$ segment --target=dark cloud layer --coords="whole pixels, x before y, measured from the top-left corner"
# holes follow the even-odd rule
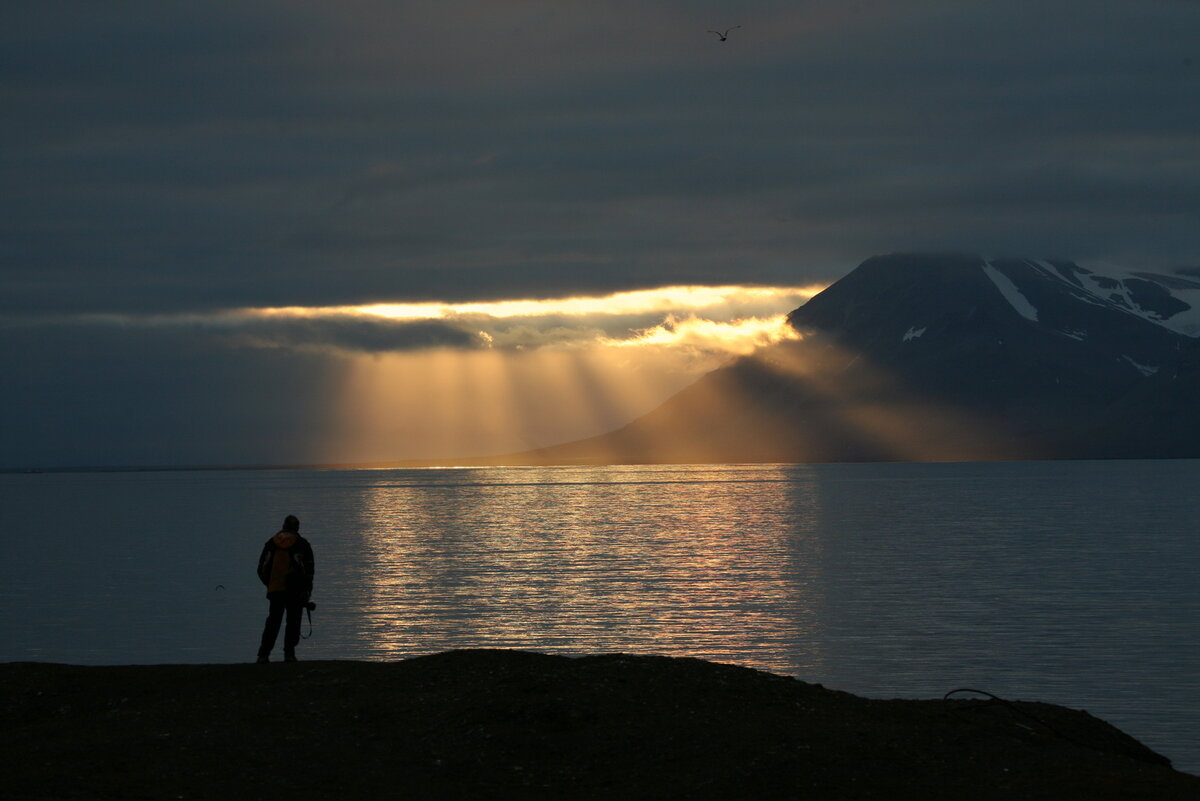
[[[835,279],[872,254],[903,250],[962,250],[1115,261],[1133,267],[1195,266],[1200,225],[1200,4],[1192,0],[884,0],[792,2],[497,0],[398,3],[381,0],[52,0],[14,4],[0,29],[0,172],[0,364],[6,385],[0,465],[305,461],[311,451],[301,432],[332,413],[330,395],[348,365],[338,352],[381,353],[432,344],[478,348],[478,332],[461,324],[396,325],[361,321],[295,321],[222,332],[166,326],[99,327],[54,321],[91,313],[164,314],[246,307],[560,296],[679,284],[797,285]],[[512,341],[571,333],[512,330]],[[707,29],[741,24],[723,44]]]
[[[6,188],[0,201],[2,310],[148,310],[561,294],[673,283],[789,282],[836,277],[873,252],[908,249],[964,249],[1110,258],[1153,266],[1194,262],[1200,193],[1200,70],[1194,51],[1200,4],[1188,1],[813,3],[609,3],[168,2],[24,3],[5,27],[0,82],[9,122],[0,133]],[[720,44],[706,29],[740,22],[744,26]]]

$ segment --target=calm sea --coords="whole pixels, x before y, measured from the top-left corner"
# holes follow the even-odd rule
[[[748,665],[872,697],[937,697],[960,686],[1085,709],[1121,727],[1192,773],[1200,771],[1200,461],[937,464],[667,466],[426,470],[123,472],[0,474],[0,539],[7,569],[0,585],[0,659],[97,664],[251,661],[267,606],[253,569],[261,546],[288,513],[297,514],[316,551],[318,571],[312,637],[301,644],[300,658],[390,660],[455,648],[502,647],[568,654],[615,651],[689,656]]]

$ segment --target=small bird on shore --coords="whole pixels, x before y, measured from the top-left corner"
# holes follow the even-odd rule
[[[707,31],[718,36],[720,42],[725,42],[727,39],[730,31],[741,27],[743,26],[737,25],[726,29],[724,32],[713,30]]]

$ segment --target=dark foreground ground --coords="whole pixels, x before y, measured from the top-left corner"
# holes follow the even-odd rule
[[[393,663],[323,662],[257,665],[86,667],[25,663],[0,665],[0,797],[27,799],[605,799],[871,799],[936,801],[1200,799],[1200,778],[1173,771],[1165,760],[1102,721],[1081,712],[1044,704],[976,700],[874,701],[750,669],[686,659],[616,655],[570,658],[515,651],[455,651]]]

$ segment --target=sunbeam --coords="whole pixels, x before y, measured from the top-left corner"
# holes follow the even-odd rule
[[[336,338],[318,339],[307,326],[290,340],[272,342],[270,327],[238,342],[246,346],[315,349],[352,366],[341,389],[336,413],[322,439],[326,463],[383,463],[485,459],[548,448],[610,432],[647,413],[709,371],[771,343],[791,340],[798,336],[786,321],[787,308],[817,288],[681,287],[590,298],[462,304],[378,304],[371,307],[304,309],[258,309],[251,317],[267,322],[305,321],[306,326],[353,317],[371,317],[393,326],[435,318],[471,333],[471,345],[373,350],[373,343],[394,341],[374,330],[350,334],[338,327]],[[656,432],[646,446],[656,450],[676,447],[669,432]],[[607,450],[596,457],[600,462],[620,455]]]
[[[532,450],[607,432],[646,412],[695,379],[696,362],[666,348],[628,350],[599,346],[592,348],[546,348],[529,351],[465,351],[441,349],[352,358],[354,367],[342,388],[338,409],[323,440],[327,455],[320,461],[332,464],[470,459]]]
[[[925,395],[893,373],[867,360],[863,355],[827,342],[814,346],[784,344],[762,351],[756,359],[767,369],[796,384],[810,399],[814,418],[820,416],[829,430],[838,430],[845,441],[861,440],[864,448],[877,450],[874,457],[907,461],[949,461],[988,454],[995,458],[1004,458],[1014,452],[1014,445],[998,422],[967,414],[944,401]]]

